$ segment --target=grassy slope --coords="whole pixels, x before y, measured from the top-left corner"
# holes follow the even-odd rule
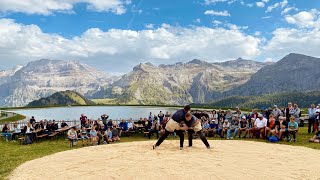
[[[8,122],[14,122],[22,120],[26,118],[27,117],[19,114],[18,114],[14,116],[9,118],[3,119],[0,120],[0,124],[2,124]]]
[[[68,146],[68,142],[61,138],[61,139],[50,141],[49,140],[34,144],[30,145],[19,145],[18,141],[17,143],[12,142],[6,143],[8,142],[2,142],[0,150],[0,179],[5,179],[16,167],[25,162],[31,160],[38,158],[58,152],[65,151],[70,149]],[[320,144],[309,143],[308,141],[312,135],[307,134],[307,128],[303,126],[300,130],[297,136],[297,143],[287,142],[280,142],[280,144],[286,144],[296,146],[302,146],[320,150]],[[132,137],[125,137],[121,138],[121,142],[143,141],[148,139],[141,136],[141,134],[137,134]],[[218,138],[208,138],[211,140],[216,139],[220,139]],[[155,137],[150,141],[156,141]],[[250,141],[259,141],[257,140],[247,140]],[[220,148],[218,147],[214,147],[214,144],[211,145],[215,148]],[[79,146],[75,148],[82,148]],[[172,137],[168,139],[173,139]],[[176,140],[179,138],[175,138]]]

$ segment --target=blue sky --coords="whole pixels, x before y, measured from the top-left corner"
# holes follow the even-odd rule
[[[150,62],[156,64],[163,64],[189,61],[196,58],[212,62],[229,60],[239,57],[261,61],[277,61],[290,52],[295,52],[319,57],[320,13],[320,0],[263,0],[259,1],[243,0],[134,0],[103,0],[99,1],[91,0],[44,0],[40,3],[35,0],[1,0],[0,5],[0,56],[1,62],[0,69],[7,69],[17,64],[24,64],[30,61],[43,58],[68,60],[75,59],[111,73],[120,74],[128,72],[137,64],[141,62]],[[307,44],[311,48],[305,48]],[[114,65],[118,65],[116,69]]]

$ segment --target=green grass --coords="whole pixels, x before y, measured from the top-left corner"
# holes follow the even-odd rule
[[[52,154],[63,151],[70,150],[68,141],[63,140],[65,139],[59,138],[61,139],[51,141],[47,140],[29,145],[20,145],[19,142],[2,142],[0,150],[0,179],[6,179],[11,172],[17,167],[23,163],[27,161],[43,157]],[[302,146],[314,149],[320,149],[320,144],[310,143],[308,141],[313,135],[307,133],[307,129],[308,128],[304,127],[299,130],[297,137],[297,143],[289,142],[279,142],[279,144],[284,144],[296,146]],[[140,134],[136,134],[131,137],[125,137],[121,138],[121,143],[126,142],[139,141],[143,141],[148,140]],[[218,140],[221,138],[207,138],[210,140]],[[78,146],[72,149],[81,148],[80,143],[78,143]],[[156,142],[155,136],[150,140]],[[260,141],[258,140],[245,140],[248,141]],[[167,138],[170,139],[174,139],[178,140],[178,138]],[[211,145],[214,147],[214,144]]]
[[[27,117],[19,114],[16,114],[15,116],[3,119],[0,120],[0,124],[3,124],[9,122],[14,122],[22,120],[26,118]]]

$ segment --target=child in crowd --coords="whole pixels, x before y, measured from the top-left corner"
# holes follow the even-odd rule
[[[290,140],[296,142],[296,134],[298,131],[298,124],[295,120],[295,117],[291,116],[290,118],[290,122],[288,124],[288,130],[289,134],[292,134],[293,136],[293,140]]]
[[[70,142],[70,147],[72,147],[76,145],[77,137],[77,133],[75,127],[74,127],[70,129],[67,134],[68,136],[68,138]]]
[[[82,145],[84,146],[84,141],[87,140],[87,146],[89,143],[89,139],[90,139],[87,133],[87,131],[85,127],[82,127],[81,131],[80,132],[80,137],[82,141]]]
[[[92,128],[90,132],[90,137],[91,145],[96,145],[97,141],[98,143],[98,138],[96,128],[96,126],[92,126]]]
[[[230,126],[230,124],[228,120],[227,119],[225,120],[224,121],[222,132],[222,135],[220,136],[225,137],[223,136],[227,133]]]

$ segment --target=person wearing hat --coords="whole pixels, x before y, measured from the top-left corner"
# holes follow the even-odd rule
[[[262,139],[263,139],[265,133],[265,129],[267,125],[267,120],[268,119],[264,118],[262,114],[258,114],[258,118],[255,120],[254,127],[254,134],[259,134],[261,140]]]
[[[225,122],[223,124],[222,128],[223,126],[221,135],[223,138],[226,133],[227,133],[230,126],[230,124],[228,120],[227,119],[223,121]]]
[[[248,128],[249,128],[248,123],[246,119],[246,116],[242,116],[241,119],[238,131],[239,132],[239,136],[237,137],[241,138],[241,136],[242,132],[246,132]]]

